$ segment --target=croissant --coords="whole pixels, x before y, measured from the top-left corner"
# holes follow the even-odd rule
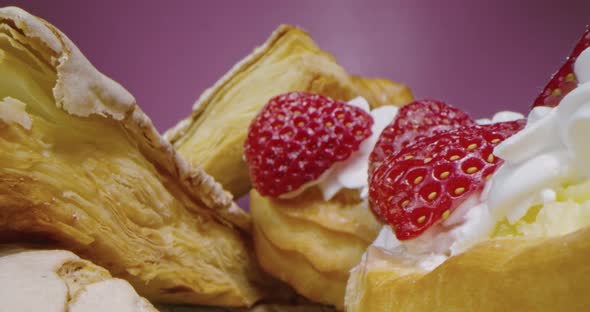
[[[197,165],[189,166],[158,133],[147,116],[137,106],[134,98],[122,87],[96,70],[70,40],[54,26],[19,9],[13,7],[0,9],[0,164],[0,242],[41,242],[49,246],[67,249],[106,268],[115,276],[128,280],[140,294],[156,302],[186,303],[228,306],[249,306],[268,295],[265,286],[273,287],[273,296],[280,294],[282,288],[263,275],[257,266],[249,241],[250,217],[232,201],[232,197]]]
[[[244,142],[250,122],[271,97],[290,91],[305,91],[319,94],[346,101],[360,95],[364,97],[374,106],[386,104],[400,105],[409,102],[412,97],[411,91],[403,85],[382,79],[367,79],[355,76],[350,76],[339,66],[331,55],[320,49],[306,33],[300,29],[292,26],[282,25],[259,47],[251,54],[238,63],[212,87],[202,94],[194,105],[192,114],[165,133],[165,138],[169,140],[183,157],[191,164],[199,164],[237,198],[247,193],[251,187],[246,166],[242,158]]]

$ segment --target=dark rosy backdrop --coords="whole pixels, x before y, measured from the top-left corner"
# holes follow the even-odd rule
[[[91,1],[70,0],[0,1],[1,5],[18,5],[48,20],[65,32],[99,69],[128,88],[162,132],[190,112],[190,106],[203,90],[211,85],[234,64],[264,40],[279,23],[293,23],[306,29],[321,47],[331,52],[348,71],[364,75],[385,77],[404,82],[411,86],[417,97],[430,97],[445,100],[466,110],[476,117],[487,116],[498,110],[509,109],[523,112],[580,35],[585,25],[590,22],[590,0],[568,1],[545,0],[513,1],[424,1],[331,1],[323,0],[275,1],[131,1],[113,0]]]

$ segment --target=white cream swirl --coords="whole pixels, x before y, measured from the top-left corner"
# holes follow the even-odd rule
[[[379,107],[371,110],[367,101],[363,97],[358,97],[348,102],[348,104],[362,109],[371,115],[373,119],[372,134],[360,144],[359,149],[353,153],[346,160],[335,163],[332,167],[322,174],[317,180],[309,182],[298,189],[280,196],[282,198],[293,198],[309,187],[316,186],[320,189],[323,195],[323,199],[327,201],[343,189],[359,189],[361,199],[367,198],[368,194],[368,173],[369,157],[383,129],[392,122],[398,111],[397,107],[388,105]]]
[[[505,161],[487,184],[485,189],[479,198],[473,196],[463,204],[441,225],[428,230],[423,238],[400,242],[396,238],[390,227],[385,226],[373,245],[388,251],[395,261],[409,262],[427,271],[434,269],[448,257],[462,252],[476,243],[490,237],[497,222],[506,219],[511,223],[515,223],[525,215],[530,207],[537,204],[547,204],[556,200],[556,189],[564,183],[574,183],[590,178],[590,141],[587,137],[590,133],[590,47],[578,57],[573,69],[579,82],[579,86],[565,96],[556,108],[540,107],[535,108],[529,113],[526,128],[500,144],[493,152]],[[498,120],[511,115],[503,112]],[[483,124],[491,122],[487,119],[477,121]],[[448,224],[452,218],[458,221],[454,224]],[[496,117],[490,121],[496,122]]]
[[[483,125],[501,122],[505,122],[512,121],[524,118],[525,117],[521,114],[517,112],[507,111],[503,111],[496,113],[491,119],[485,118],[480,119],[476,120],[477,124]]]
[[[483,192],[476,193],[467,198],[444,222],[430,228],[415,239],[403,241],[398,241],[390,226],[384,226],[373,245],[387,251],[394,262],[401,262],[412,265],[426,271],[431,271],[443,262],[449,257],[460,253],[487,236],[493,229],[495,222],[489,214],[486,198],[490,187],[486,187]],[[478,119],[478,124],[486,124],[498,122],[505,122],[525,118],[519,113],[506,111],[497,113],[490,119]]]
[[[574,182],[590,177],[590,104],[590,49],[586,49],[578,58],[574,65],[574,70],[580,84],[562,99],[557,108],[536,107],[531,113],[525,129],[501,143],[493,152],[506,162],[496,173],[493,178],[488,200],[489,209],[496,220],[507,217],[509,222],[515,222],[525,215],[530,206],[541,200],[543,190],[557,187],[562,184]]]

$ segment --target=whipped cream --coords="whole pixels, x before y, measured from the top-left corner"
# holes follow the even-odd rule
[[[523,115],[517,112],[507,111],[502,111],[495,114],[492,119],[485,118],[479,119],[476,121],[478,124],[483,125],[501,122],[507,122],[522,119],[525,117]]]
[[[430,228],[415,239],[399,242],[390,226],[386,225],[381,230],[373,245],[385,250],[393,261],[406,263],[426,271],[431,271],[443,262],[449,257],[460,253],[481,240],[483,236],[493,230],[494,223],[490,222],[491,218],[486,203],[480,199],[480,194],[474,194],[459,206],[448,219],[440,224]]]
[[[590,49],[586,49],[578,58],[574,65],[574,71],[579,82],[578,86],[564,97],[556,108],[538,107],[532,110],[526,128],[503,142],[493,152],[506,162],[494,175],[488,201],[490,210],[496,220],[507,216],[509,223],[514,223],[527,213],[528,207],[542,201],[548,191],[566,183],[573,183],[590,177],[590,142],[587,136],[590,134]]]
[[[394,262],[403,263],[427,271],[431,271],[451,256],[464,252],[468,248],[490,236],[496,224],[496,220],[491,216],[488,204],[489,193],[492,185],[489,181],[483,191],[469,197],[445,220],[439,224],[430,228],[415,239],[403,241],[398,240],[390,226],[384,226],[378,236],[373,245],[382,249],[390,255],[389,260]],[[483,124],[512,121],[524,118],[520,113],[503,111],[497,113],[490,119],[479,119],[476,123]],[[544,200],[555,199],[555,193],[543,192]]]
[[[316,180],[306,184],[294,191],[281,195],[280,198],[292,198],[300,194],[309,187],[316,186],[321,190],[324,200],[328,201],[342,189],[359,189],[361,199],[367,198],[368,194],[368,173],[369,157],[383,129],[393,121],[398,111],[397,107],[388,105],[376,108],[371,111],[368,103],[363,97],[357,97],[347,103],[348,104],[362,109],[371,115],[374,122],[371,128],[372,132],[371,136],[363,141],[360,145],[358,150],[352,153],[350,157],[345,160],[336,163]]]
[[[529,113],[526,128],[504,141],[495,148],[494,154],[503,159],[504,163],[491,178],[481,195],[471,197],[453,212],[449,218],[442,223],[428,230],[418,238],[410,241],[398,241],[389,226],[384,227],[373,245],[380,247],[390,253],[393,261],[411,262],[417,267],[429,271],[435,268],[448,257],[462,252],[477,243],[489,238],[498,222],[506,219],[511,225],[522,218],[533,205],[556,202],[556,190],[565,183],[576,183],[590,178],[590,142],[586,136],[590,134],[590,48],[584,51],[575,62],[574,71],[580,84],[575,89],[565,96],[556,108],[536,107]],[[490,119],[482,119],[477,122],[483,124],[492,122],[507,121],[520,116],[507,112],[502,112]]]

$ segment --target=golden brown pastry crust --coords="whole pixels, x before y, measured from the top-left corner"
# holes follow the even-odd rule
[[[265,271],[293,286],[301,294],[315,301],[334,305],[341,309],[343,305],[344,291],[349,272],[360,260],[365,249],[375,238],[380,226],[366,206],[360,199],[356,191],[341,192],[330,201],[324,201],[320,192],[315,188],[311,188],[296,198],[287,200],[264,197],[254,190],[250,192],[251,211],[254,222],[254,239],[258,259]]]
[[[0,90],[1,105],[12,108],[0,117],[0,241],[20,242],[24,240],[39,239],[70,250],[108,269],[116,276],[129,280],[141,294],[156,302],[190,303],[231,306],[249,306],[268,294],[264,288],[270,283],[259,270],[248,239],[251,218],[232,201],[231,196],[198,166],[189,166],[158,133],[147,116],[137,106],[134,99],[125,89],[96,70],[69,39],[52,25],[17,8],[0,8],[0,64],[2,68]]]
[[[244,142],[250,122],[267,101],[274,96],[291,91],[303,91],[317,93],[337,99],[347,101],[359,95],[366,97],[372,105],[394,104],[401,105],[411,101],[411,93],[406,86],[383,79],[367,79],[356,76],[352,77],[339,66],[331,55],[320,49],[302,29],[282,24],[265,43],[236,65],[212,87],[204,92],[195,104],[191,115],[166,132],[165,137],[172,142],[181,155],[191,163],[199,164],[237,198],[247,193],[250,188],[250,184],[247,168],[242,158]]]
[[[412,100],[412,93],[406,86],[383,79],[371,79],[349,75],[337,64],[332,56],[318,48],[306,33],[295,27],[283,25],[273,33],[267,42],[238,64],[210,89],[205,92],[194,106],[192,115],[167,132],[166,136],[188,160],[202,163],[206,171],[219,178],[223,184],[237,196],[242,194],[251,187],[246,166],[242,159],[244,140],[251,120],[271,97],[289,91],[304,91],[318,93],[341,100],[349,100],[359,95],[365,97],[373,107],[389,104],[402,106]],[[255,226],[254,236],[258,260],[266,271],[291,285],[301,294],[313,300],[342,308],[345,285],[349,270],[358,263],[364,250],[375,238],[379,225],[364,204],[358,198],[358,192],[341,192],[334,201],[325,202],[317,191],[311,190],[292,200],[272,200],[261,196],[255,191],[251,191],[251,209]]]
[[[378,78],[366,78],[353,75],[351,79],[359,96],[361,96],[367,100],[373,108],[385,105],[393,105],[399,107],[409,103],[413,100],[413,95],[411,91],[407,86],[384,79]]]
[[[26,44],[48,65],[54,68],[57,77],[53,91],[56,106],[71,115],[82,117],[97,115],[119,122],[134,140],[145,157],[161,166],[162,171],[177,179],[183,190],[225,219],[245,229],[249,229],[250,223],[249,216],[233,202],[232,197],[210,176],[204,173],[199,165],[189,166],[165,139],[161,137],[149,118],[140,109],[132,95],[121,86],[95,69],[67,36],[47,22],[15,7],[8,7],[0,10],[3,26],[8,31],[15,31],[11,35],[16,36],[21,33],[20,39],[26,40]]]
[[[418,311],[432,311],[436,310],[457,311],[579,311],[586,310],[590,305],[590,297],[588,293],[590,282],[590,228],[586,228],[567,235],[546,239],[516,238],[493,239],[477,245],[464,253],[449,259],[430,273],[426,273],[392,264],[387,260],[387,256],[372,246],[368,253],[368,261],[364,261],[352,274],[347,286],[346,299],[347,312]]]
[[[341,310],[343,307],[343,301],[348,274],[335,271],[327,272],[323,272],[315,268],[307,257],[297,252],[275,246],[264,234],[264,233],[255,226],[254,231],[255,246],[259,261],[263,268],[272,275],[289,284],[293,287],[302,295],[314,301],[335,306]]]

